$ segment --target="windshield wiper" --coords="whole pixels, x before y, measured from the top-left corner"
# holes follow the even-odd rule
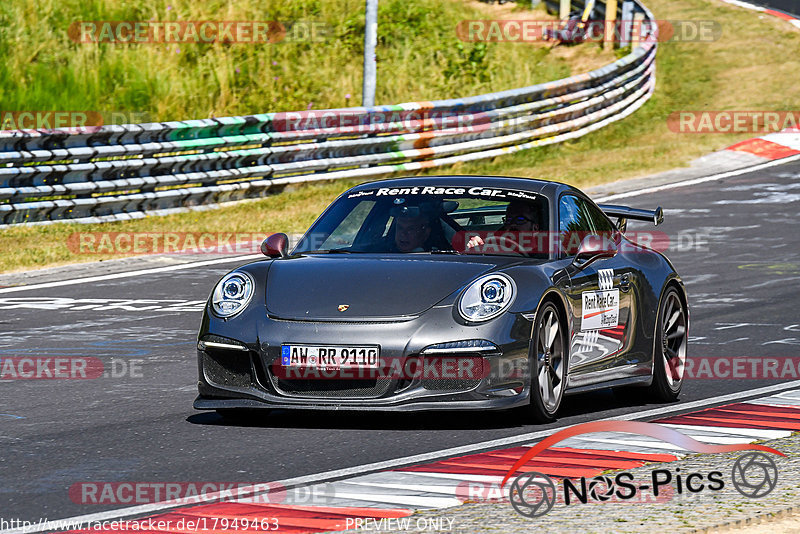
[[[315,250],[304,252],[306,254],[317,254],[317,253],[321,254],[325,253],[326,254],[349,254],[354,253],[354,251],[343,249],[325,249],[323,250]]]
[[[430,253],[433,254],[443,254],[460,255],[464,253],[454,249],[441,249],[433,248]]]

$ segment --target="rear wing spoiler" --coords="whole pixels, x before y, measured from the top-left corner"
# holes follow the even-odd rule
[[[618,205],[603,204],[599,204],[600,209],[607,215],[618,219],[618,226],[623,232],[625,228],[625,221],[629,219],[650,222],[657,226],[663,222],[663,211],[661,207],[658,207],[654,210],[647,210]]]

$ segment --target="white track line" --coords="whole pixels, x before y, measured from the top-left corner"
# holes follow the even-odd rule
[[[616,194],[596,199],[597,202],[604,202],[646,194],[666,190],[715,181],[756,171],[800,160],[800,155],[797,155],[771,161],[753,166],[699,178],[687,180],[679,182],[646,188],[634,191]]]
[[[791,436],[793,432],[786,430],[775,430],[755,429],[732,427],[717,427],[697,425],[671,424],[662,424],[662,426],[673,428],[683,433],[695,431],[703,431],[716,433],[718,434],[750,437],[756,439],[777,439]]]
[[[332,496],[335,500],[350,501],[357,501],[365,503],[370,503],[387,504],[393,507],[404,506],[419,508],[447,508],[461,505],[462,501],[454,497],[447,497],[393,494],[380,494],[373,491],[355,491],[351,492],[341,491]],[[359,506],[355,504],[348,504],[344,506]],[[356,490],[361,488],[353,488]]]
[[[754,441],[753,438],[741,436],[733,437],[712,436],[707,434],[702,434],[685,430],[680,433],[702,442],[713,444],[745,444]],[[606,438],[600,438],[596,441],[607,443],[629,444],[641,447],[653,448],[674,448],[682,452],[686,450],[683,447],[671,445],[666,443],[640,439],[630,439],[626,437],[610,437]],[[593,442],[595,438],[582,436],[574,438],[583,441]]]
[[[760,12],[766,12],[768,8],[739,0],[722,0],[723,2],[740,7]],[[783,17],[776,17],[786,21],[796,27],[800,29],[800,19],[783,19]],[[790,16],[795,16],[776,9],[770,8],[773,12],[778,12],[786,14]],[[768,14],[774,17],[777,16],[773,14]]]
[[[584,447],[580,447],[570,444],[572,448],[591,448],[591,444],[603,444],[616,446],[609,451],[618,451],[641,452],[643,448],[645,452],[650,454],[657,453],[662,453],[666,451],[672,452],[685,453],[686,449],[682,447],[669,443],[653,440],[653,441],[633,439],[577,436],[569,440],[564,442],[565,444],[579,442],[588,444]]]
[[[723,2],[740,7],[761,12],[765,12],[766,8],[750,3],[738,0],[722,0]]]
[[[763,403],[768,404],[772,402],[780,400],[785,404],[790,403],[797,406],[800,406],[800,391],[788,391],[779,394],[761,399],[755,399],[751,402],[755,404],[755,400],[759,401],[757,404]]]
[[[449,495],[456,495],[459,488],[460,483],[454,480],[447,484],[439,484],[435,485],[427,484],[403,483],[364,482],[356,481],[349,481],[345,484],[360,486],[367,488],[395,489],[400,490],[409,490],[420,493],[427,493]]]
[[[271,483],[268,487],[282,486],[288,488],[308,484],[313,484],[383,470],[441,459],[540,439],[574,425],[565,426],[441,450],[358,466],[287,479]],[[725,395],[713,398],[675,404],[634,413],[625,414],[599,420],[632,420],[660,416],[671,413],[744,398],[781,391],[800,388],[800,380]],[[94,522],[145,514],[182,506],[182,504],[166,502],[159,502],[69,518],[61,521],[84,522]],[[21,534],[41,532],[48,529],[35,523],[28,529],[1,530],[0,534]],[[242,495],[252,491],[258,486],[249,486],[239,490]],[[470,475],[462,475],[466,481]],[[256,491],[255,495],[265,491]]]
[[[264,256],[260,254],[250,254],[252,255],[235,256],[168,266],[129,271],[81,278],[12,287],[0,288],[0,293],[8,293],[46,288],[80,284],[116,279],[147,275],[149,274],[182,270],[198,267],[238,261],[243,261],[251,259],[263,258]]]

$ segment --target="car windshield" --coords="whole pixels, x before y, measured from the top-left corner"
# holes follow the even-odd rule
[[[545,197],[530,192],[480,187],[464,187],[417,186],[413,187],[381,187],[349,193],[339,198],[312,226],[295,249],[294,253],[406,253],[512,255],[546,259],[548,255],[549,208]]]

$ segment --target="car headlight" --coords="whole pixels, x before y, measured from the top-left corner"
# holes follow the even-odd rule
[[[485,321],[498,316],[510,306],[514,299],[516,291],[515,283],[510,277],[500,274],[492,274],[477,279],[468,287],[459,300],[458,307],[461,316],[468,321]]]
[[[251,299],[253,294],[254,283],[252,278],[249,274],[242,272],[235,272],[227,275],[220,280],[213,291],[212,300],[212,308],[216,315],[226,318],[234,316],[245,308]]]

